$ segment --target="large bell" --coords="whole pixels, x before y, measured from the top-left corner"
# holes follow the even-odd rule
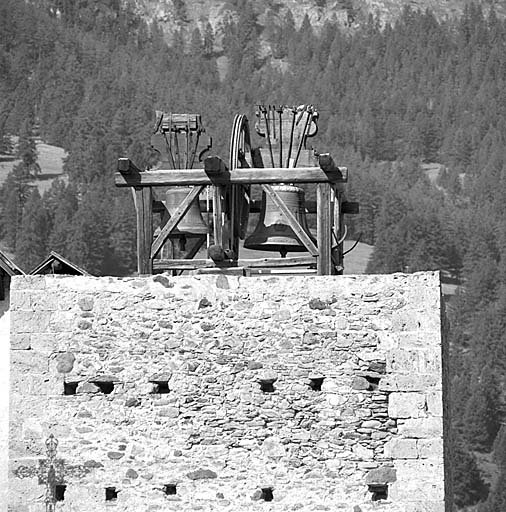
[[[171,233],[169,238],[174,238],[183,236],[200,235],[209,233],[209,227],[203,220],[197,198],[191,204],[189,209],[176,226]],[[169,187],[165,195],[165,206],[168,211],[169,215],[173,215],[176,210],[190,192],[192,187],[188,186],[179,186],[177,187]],[[162,225],[169,219],[162,219]]]
[[[262,196],[262,203],[259,221],[253,233],[245,240],[244,247],[247,249],[271,251],[278,251],[283,258],[287,252],[299,252],[307,250],[275,204],[264,192]],[[314,241],[314,238],[308,229],[305,213],[304,192],[301,188],[290,185],[274,185],[272,187],[283,201],[287,207],[293,214],[307,235]]]

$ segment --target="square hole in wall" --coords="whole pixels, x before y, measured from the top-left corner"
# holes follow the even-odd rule
[[[261,380],[260,383],[260,388],[262,392],[267,393],[271,393],[275,391],[274,385],[274,381],[270,380]]]
[[[157,394],[166,394],[170,393],[169,385],[168,381],[149,381],[154,385],[153,388],[152,393]]]
[[[311,378],[309,382],[309,387],[314,391],[321,391],[321,389],[324,379],[324,377],[320,377],[322,378]]]
[[[165,484],[163,487],[163,492],[167,495],[176,495],[177,493],[177,489],[176,484]]]
[[[388,497],[388,485],[386,484],[370,484],[372,485],[368,485],[368,491],[372,493],[371,500],[373,501],[386,500]]]
[[[261,494],[260,498],[265,501],[272,501],[273,499],[273,488],[271,487],[261,488]]]
[[[106,487],[105,490],[105,500],[108,501],[113,501],[117,500],[118,494],[118,492],[115,487]]]
[[[64,497],[66,489],[66,485],[62,484],[56,484],[55,489],[55,500],[58,501],[64,501]]]
[[[367,390],[372,391],[377,390],[379,385],[380,379],[379,377],[365,376],[365,378],[369,384],[369,389]]]
[[[92,384],[96,385],[100,390],[102,393],[107,394],[111,394],[114,389],[114,383],[111,381],[92,381]]]
[[[64,389],[63,394],[66,395],[75,395],[77,391],[77,388],[79,384],[79,382],[64,382]]]

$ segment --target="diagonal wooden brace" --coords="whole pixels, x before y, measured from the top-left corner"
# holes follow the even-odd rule
[[[265,192],[269,195],[271,199],[285,217],[290,226],[312,256],[318,256],[319,252],[316,246],[308,235],[303,229],[293,214],[288,208],[270,184],[265,184],[261,186]]]
[[[205,187],[203,186],[195,186],[188,194],[162,229],[160,233],[153,243],[151,249],[151,258],[154,258],[167,240],[172,231],[190,208],[191,204]]]

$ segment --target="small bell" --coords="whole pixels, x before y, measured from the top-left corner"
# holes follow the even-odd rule
[[[283,214],[272,201],[264,192],[262,196],[262,203],[259,221],[253,233],[245,240],[244,247],[248,249],[270,251],[276,251],[280,253],[282,257],[286,256],[287,252],[301,252],[307,250],[286,220]],[[272,187],[298,221],[301,227],[314,242],[314,238],[309,230],[305,213],[304,192],[301,188],[290,185],[273,185]]]

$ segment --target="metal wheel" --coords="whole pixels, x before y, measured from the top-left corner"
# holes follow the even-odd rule
[[[235,116],[230,141],[230,147],[229,168],[232,173],[234,169],[251,167],[252,160],[251,153],[251,145],[248,118],[244,115],[240,114]],[[237,185],[232,187],[231,197],[229,202],[230,208],[229,212],[231,225],[231,232],[232,238],[239,238],[244,239],[246,233],[249,214],[250,194],[250,186]]]

